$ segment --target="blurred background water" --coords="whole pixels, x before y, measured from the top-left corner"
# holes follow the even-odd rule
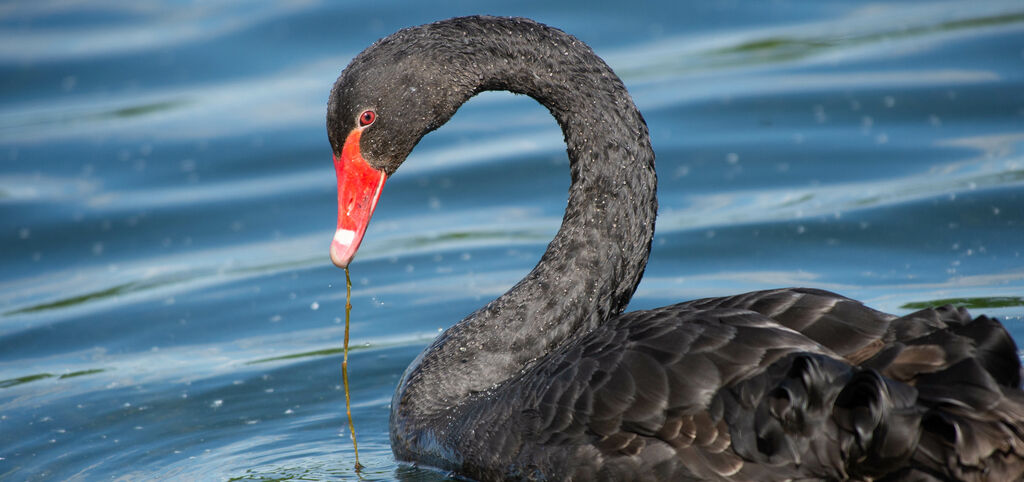
[[[490,2],[383,2],[84,1],[38,0],[0,5],[0,479],[317,479],[354,477],[340,375],[345,277],[327,259],[335,222],[334,177],[323,120],[329,87],[350,58],[373,41],[402,27],[472,13],[529,16],[572,33],[591,45],[621,75],[649,123],[658,159],[661,208],[651,261],[631,309],[756,289],[800,285],[835,290],[897,314],[949,299],[1002,318],[1019,342],[1024,342],[1024,8],[1020,0],[979,2],[853,1],[690,2]],[[353,270],[352,398],[365,480],[442,478],[440,474],[396,464],[388,446],[387,415],[392,389],[404,368],[436,333],[511,286],[532,267],[560,222],[568,184],[567,160],[557,124],[534,100],[505,93],[486,93],[468,102],[447,126],[427,136],[386,188]]]

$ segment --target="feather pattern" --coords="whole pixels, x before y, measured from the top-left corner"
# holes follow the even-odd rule
[[[502,441],[488,444],[516,450],[488,452],[489,460],[465,461],[460,471],[484,479],[505,479],[510,473],[490,472],[483,467],[513,467],[514,478],[564,480],[728,480],[873,479],[900,480],[926,476],[944,480],[1017,480],[1024,475],[1024,401],[1015,383],[1019,365],[1008,371],[988,370],[983,353],[998,331],[1004,344],[1013,341],[987,317],[965,321],[966,313],[949,306],[895,318],[835,294],[816,290],[790,289],[748,293],[742,298],[713,298],[622,315],[570,342],[503,385],[472,400],[448,429],[462,433],[467,425],[530,427],[526,433],[489,432]],[[866,324],[860,339],[838,341],[826,330],[797,331],[789,326],[809,327],[841,322],[830,314],[837,309]],[[853,365],[843,354],[856,354],[882,339],[885,347],[904,346],[898,356],[872,356],[873,367]],[[958,333],[978,323],[987,328],[982,343]],[[457,443],[454,450],[468,454],[476,440]],[[784,324],[762,313],[737,306],[762,309],[788,321]],[[928,326],[909,329],[913,322]],[[792,311],[774,309],[787,304]]]

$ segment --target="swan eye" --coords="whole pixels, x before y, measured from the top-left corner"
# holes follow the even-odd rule
[[[359,115],[359,123],[361,127],[370,126],[375,120],[376,116],[375,112],[371,110],[368,110]]]

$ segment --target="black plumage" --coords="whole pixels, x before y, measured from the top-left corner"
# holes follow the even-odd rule
[[[507,90],[531,96],[547,107],[563,129],[571,165],[572,184],[562,227],[535,268],[513,288],[440,335],[406,371],[392,403],[391,440],[396,457],[480,479],[571,480],[1017,480],[1024,474],[1024,394],[1020,389],[1020,365],[1014,341],[997,321],[949,306],[924,310],[901,317],[882,313],[829,291],[798,288],[754,292],[622,314],[644,271],[653,236],[656,211],[654,157],[645,123],[619,78],[585,44],[565,33],[523,18],[466,17],[405,29],[375,43],[352,61],[331,91],[327,128],[336,155],[364,109],[374,109],[377,121],[363,130],[358,148],[372,167],[392,175],[423,135],[445,123],[466,100],[484,90]]]

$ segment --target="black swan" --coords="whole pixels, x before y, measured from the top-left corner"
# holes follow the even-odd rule
[[[564,132],[571,168],[569,199],[561,228],[534,269],[510,290],[445,331],[410,365],[396,390],[391,407],[390,440],[397,459],[432,466],[475,479],[576,480],[1019,480],[1024,472],[1024,402],[1016,344],[998,321],[947,305],[899,317],[873,310],[852,299],[818,289],[790,288],[691,301],[652,310],[623,313],[646,267],[656,215],[654,156],[645,122],[620,79],[589,47],[569,34],[524,18],[466,17],[405,29],[378,41],[354,58],[333,86],[328,105],[327,127],[338,178],[339,219],[330,255],[336,266],[347,267],[359,245],[384,183],[425,134],[441,126],[472,96],[486,90],[506,90],[530,96],[548,108]]]

